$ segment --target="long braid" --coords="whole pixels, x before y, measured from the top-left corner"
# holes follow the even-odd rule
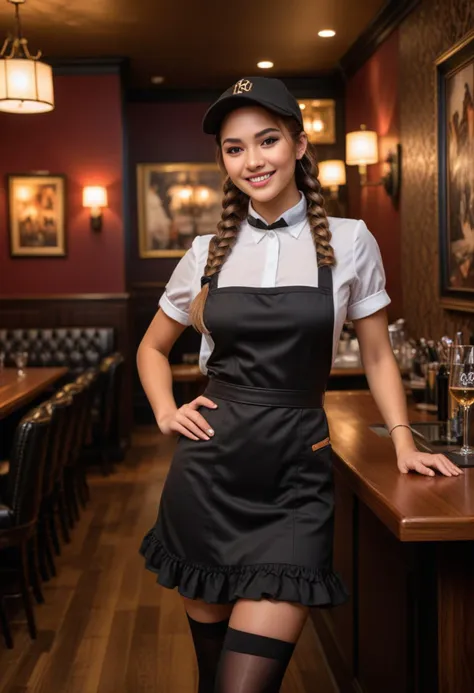
[[[247,215],[249,198],[235,186],[231,179],[227,178],[224,183],[223,189],[224,195],[222,202],[222,212],[216,235],[210,241],[207,261],[204,271],[204,276],[210,277],[219,272],[232,250],[236,242],[240,228],[241,223]],[[193,326],[198,332],[209,334],[203,320],[204,309],[209,291],[209,284],[205,284],[193,301],[190,307],[190,319]]]
[[[332,237],[324,204],[324,198],[321,192],[321,185],[318,179],[319,172],[314,149],[309,143],[306,152],[302,159],[297,163],[295,175],[298,189],[302,191],[306,198],[307,204],[307,216],[317,256],[317,262],[318,266],[328,265],[333,267],[336,263],[334,251],[330,243]]]

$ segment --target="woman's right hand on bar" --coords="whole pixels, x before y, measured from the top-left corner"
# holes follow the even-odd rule
[[[200,395],[189,403],[184,404],[173,412],[162,417],[157,422],[161,432],[166,435],[174,433],[181,434],[193,440],[209,440],[212,435],[214,435],[214,431],[201,413],[197,411],[197,407],[204,406],[215,409],[218,405],[208,398],[202,395]]]

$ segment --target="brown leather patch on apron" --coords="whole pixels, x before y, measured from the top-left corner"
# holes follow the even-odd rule
[[[315,451],[326,445],[328,445],[330,441],[330,438],[328,437],[319,442],[312,445],[312,451]]]

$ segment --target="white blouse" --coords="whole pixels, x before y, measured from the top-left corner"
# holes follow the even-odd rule
[[[316,252],[306,215],[306,200],[302,194],[299,203],[282,215],[289,226],[272,230],[260,230],[243,221],[236,243],[219,273],[218,286],[243,286],[270,287],[298,285],[318,286],[318,272]],[[390,299],[385,289],[385,275],[380,252],[377,242],[363,221],[329,217],[329,224],[332,235],[331,241],[337,264],[333,267],[334,325],[332,352],[334,362],[344,321],[367,317],[390,303]],[[213,235],[196,236],[191,247],[181,259],[174,270],[159,301],[159,306],[171,318],[184,325],[190,325],[189,314],[190,304],[201,288],[200,282],[207,260],[209,243]],[[207,375],[207,361],[214,347],[212,336],[202,335],[199,359],[200,370]],[[248,213],[259,219],[250,202]]]

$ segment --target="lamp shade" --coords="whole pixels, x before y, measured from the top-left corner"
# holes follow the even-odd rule
[[[347,133],[346,138],[346,163],[349,165],[366,165],[378,163],[378,155],[377,132],[362,129],[361,130]]]
[[[346,171],[344,161],[340,160],[327,160],[321,162],[318,164],[319,170],[319,175],[318,177],[322,187],[332,187],[346,184]]]
[[[107,207],[108,202],[107,197],[107,192],[106,188],[99,186],[86,186],[83,190],[83,207],[90,207],[94,208],[101,207]]]
[[[50,111],[54,108],[54,98],[52,68],[45,63],[36,60],[24,58],[0,58],[0,110],[13,113],[40,113]]]

